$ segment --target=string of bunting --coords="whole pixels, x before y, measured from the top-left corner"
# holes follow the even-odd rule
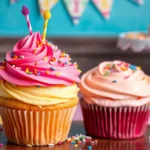
[[[95,6],[98,10],[105,20],[109,20],[113,4],[114,0],[60,0],[61,1],[63,1],[70,16],[74,25],[77,25],[79,23],[80,19],[81,18],[83,14],[85,9],[86,9],[88,2],[91,1]],[[41,16],[43,16],[43,12],[48,9],[51,10],[59,1],[59,0],[38,0],[39,7]],[[144,4],[144,0],[128,0],[139,5],[143,5]],[[10,4],[14,4],[23,0],[10,0]]]

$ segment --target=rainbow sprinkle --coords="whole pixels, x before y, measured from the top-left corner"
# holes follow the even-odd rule
[[[47,57],[44,57],[43,60],[46,61],[47,59]]]
[[[52,71],[54,71],[56,70],[52,67],[50,67],[51,72]]]
[[[60,72],[58,72],[57,71],[56,76],[59,76],[60,74]]]
[[[19,58],[23,59],[25,57],[23,56],[19,56]]]
[[[35,49],[34,48],[33,54],[36,54],[37,50]]]
[[[111,73],[109,72],[108,71],[104,73],[104,76],[107,76]]]
[[[92,148],[92,146],[99,144],[98,143],[97,139],[96,141],[95,139],[93,142],[92,137],[83,135],[82,134],[78,135],[78,134],[75,136],[70,137],[67,139],[67,143],[70,143],[72,146],[73,144],[76,149],[80,144],[84,143],[82,144],[87,144],[87,147]]]
[[[49,61],[54,62],[56,61],[56,58],[54,57]]]
[[[39,65],[38,64],[38,62],[35,62],[35,66]]]
[[[42,74],[38,71],[36,75],[39,76]]]
[[[47,70],[46,69],[46,74],[49,75],[51,73]]]

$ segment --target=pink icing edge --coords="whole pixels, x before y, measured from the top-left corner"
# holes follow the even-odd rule
[[[91,97],[83,96],[84,101],[88,103],[89,104],[95,104],[99,106],[110,107],[137,107],[142,106],[149,103],[150,101],[150,96],[143,98],[139,99],[141,100],[134,99],[130,100],[132,99],[122,100],[118,100],[102,99],[97,99],[93,97]]]
[[[25,79],[26,81],[21,80],[23,79],[23,78],[16,80],[18,79],[15,76],[17,76],[17,75],[14,76],[14,78],[13,80],[11,76],[10,78],[10,74],[9,69],[0,69],[0,75],[1,73],[0,79],[3,79],[11,83],[19,85],[28,86],[36,85],[47,86],[60,84],[69,85],[73,83],[74,82],[80,82],[80,80],[78,76],[79,76],[79,73],[77,73],[77,69],[71,70],[70,71],[68,70],[71,75],[72,81],[70,80],[69,82],[69,77],[68,79],[63,77],[61,77],[63,75],[59,75],[61,76],[59,77],[53,76],[53,79],[56,79],[58,78],[57,83],[53,82],[47,82],[49,83],[38,81],[41,80],[39,79],[44,77],[39,77],[38,80],[36,76],[34,78],[32,75],[28,76],[25,74],[24,75],[25,75]],[[30,36],[28,36],[20,40],[14,47],[14,52],[19,52],[21,44],[25,42],[25,45],[23,45],[23,48],[26,49],[25,47],[27,46],[28,47],[27,45],[31,45],[31,42],[29,42],[28,38],[33,37],[34,37],[35,34],[36,35],[39,42],[40,40],[41,42],[41,38],[39,33],[34,33],[34,34]],[[10,52],[8,52],[8,54],[6,58],[9,58]],[[36,38],[33,39],[34,41],[33,45],[35,45],[34,43],[36,42]],[[64,73],[67,71],[63,71],[64,75],[66,74],[68,76],[68,73]],[[23,76],[23,73],[22,75],[18,72],[19,74],[18,73],[19,77],[20,75]],[[17,70],[15,69],[14,70],[17,74]],[[13,60],[12,62],[16,62],[16,63],[18,62]],[[19,60],[20,63],[23,60]],[[11,62],[11,59],[8,61]],[[70,69],[72,68],[70,65]],[[56,67],[55,65],[54,67]],[[55,81],[57,80],[53,80]],[[30,84],[29,82],[30,80]],[[51,79],[52,81],[52,78]]]

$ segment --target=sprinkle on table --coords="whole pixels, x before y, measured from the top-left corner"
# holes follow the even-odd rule
[[[118,81],[114,80],[111,82],[115,83]]]
[[[87,144],[87,148],[90,150],[94,147],[93,146],[98,144],[98,141],[96,140],[92,140],[92,137],[83,135],[81,133],[80,135],[76,134],[76,136],[69,137],[67,140],[67,143],[69,143],[73,145],[74,145],[75,149],[76,148],[81,144],[84,143],[82,144]]]
[[[124,79],[128,79],[129,77],[130,76],[125,76]]]

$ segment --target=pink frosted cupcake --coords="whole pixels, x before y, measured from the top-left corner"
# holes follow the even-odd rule
[[[150,104],[149,106],[150,100],[150,85],[148,81],[150,79],[144,73],[141,68],[122,61],[109,61],[107,62],[103,62],[93,69],[89,71],[82,76],[81,81],[80,87],[83,97],[81,100],[82,112],[83,110],[84,123],[87,134],[92,136],[113,139],[130,139],[137,138],[143,136],[146,130],[148,118],[150,112],[149,110]]]

